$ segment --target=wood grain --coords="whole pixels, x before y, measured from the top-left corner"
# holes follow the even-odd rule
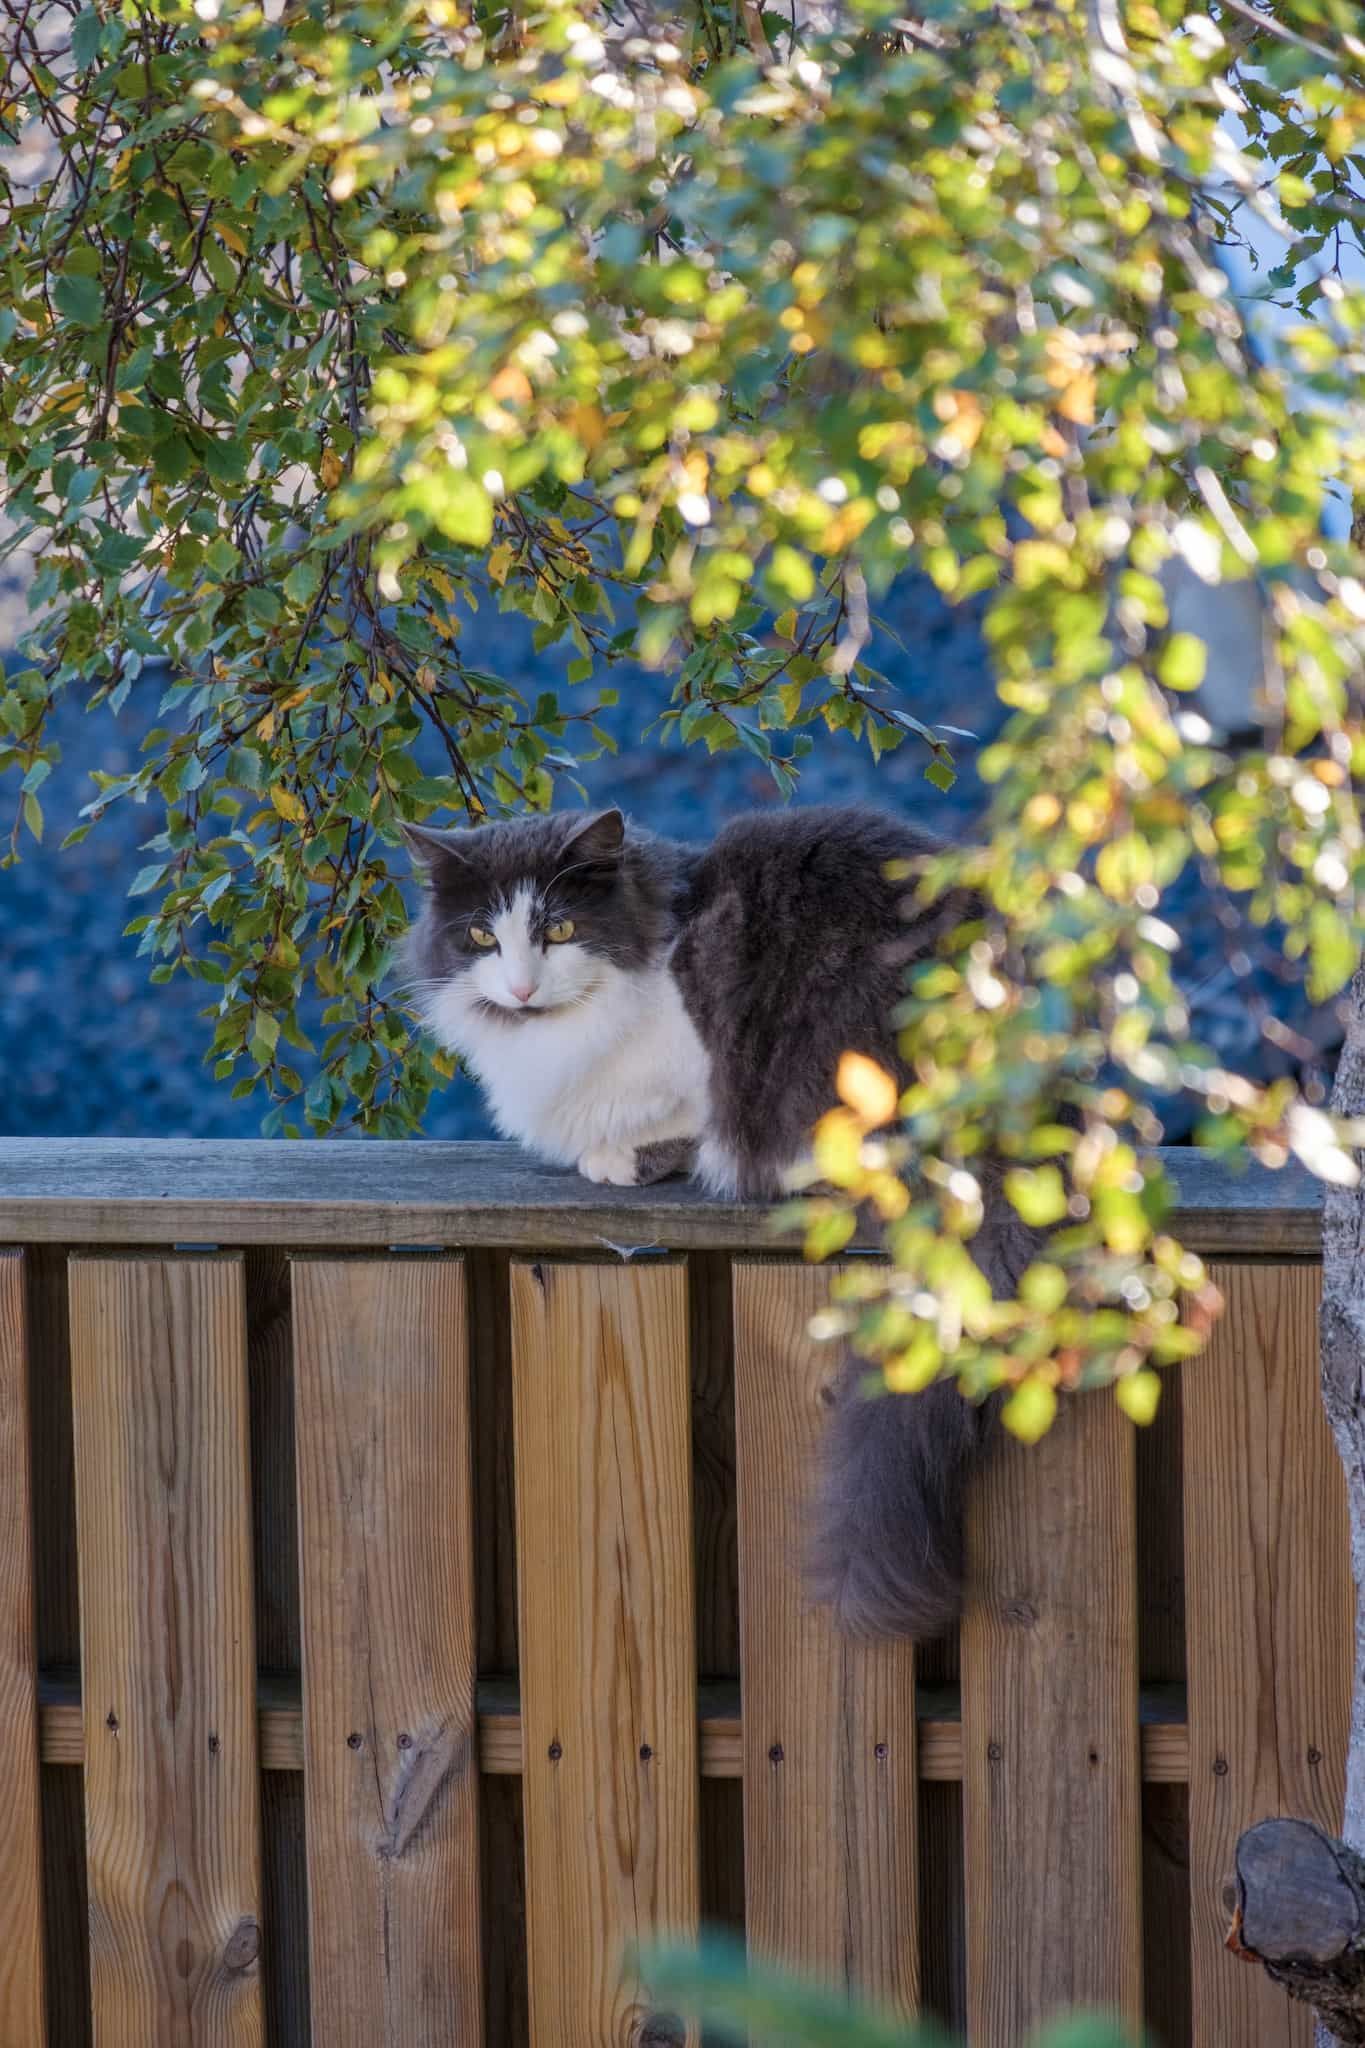
[[[304,1258],[293,1265],[312,2031],[317,2048],[471,2048],[483,2040],[474,1669],[473,1577],[468,1368],[463,1273],[457,1260],[416,1258],[333,1260]]]
[[[828,1299],[829,1273],[775,1262],[742,1262],[734,1267],[734,1289],[747,1912],[750,1946],[757,1952],[831,1975],[906,2015],[919,2004],[914,1650],[906,1643],[856,1644],[838,1634],[827,1612],[811,1604],[803,1588],[801,1564],[808,1523],[806,1507],[830,1385],[838,1372],[838,1352],[808,1338],[809,1317]]]
[[[679,1264],[536,1266],[514,1263],[511,1274],[530,2014],[533,2048],[641,2048],[663,2030],[651,2026],[647,1998],[622,1975],[622,1947],[659,1931],[688,1936],[698,1917],[697,1745],[686,1274]]]
[[[672,1181],[633,1191],[592,1185],[571,1173],[538,1165],[508,1143],[46,1139],[0,1139],[0,1243],[263,1244],[296,1247],[485,1246],[538,1251],[580,1247],[601,1256],[620,1247],[767,1251],[774,1244],[769,1206],[716,1200],[690,1182]],[[1321,1247],[1321,1184],[1295,1164],[1273,1173],[1247,1161],[1219,1160],[1188,1147],[1162,1149],[1158,1154],[1178,1193],[1173,1225],[1185,1243],[1206,1254],[1317,1255]]]
[[[962,1665],[968,2029],[973,2048],[1012,2048],[1046,2019],[1070,2005],[1097,2005],[1140,2020],[1142,1947],[1133,1429],[1107,1394],[1068,1400],[1048,1436],[1028,1448],[1001,1434],[978,1480],[969,1511],[969,1602],[962,1628]]]
[[[47,2039],[44,1973],[42,1854],[33,1577],[27,1339],[23,1257],[15,1251],[0,1253],[0,1816],[0,2048],[41,2048]]]
[[[1214,1269],[1227,1305],[1204,1355],[1183,1369],[1185,1534],[1190,1750],[1190,1872],[1193,1956],[1193,2037],[1237,2048],[1310,2048],[1312,2014],[1225,1951],[1223,1891],[1240,1831],[1268,1815],[1289,1814],[1339,1828],[1349,1710],[1352,1612],[1344,1480],[1319,1397],[1317,1377],[1318,1270],[1284,1265]]]
[[[243,1275],[239,1259],[72,1258],[69,1271],[84,1694],[85,1778],[94,2039],[104,2048],[258,2048],[263,2039],[260,1966],[260,1874]]]

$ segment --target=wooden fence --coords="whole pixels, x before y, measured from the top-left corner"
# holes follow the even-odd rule
[[[1211,1256],[1229,1304],[1209,1354],[1173,1379],[1155,1427],[1134,1433],[1106,1396],[1075,1402],[1040,1448],[1004,1447],[979,1487],[971,1522],[975,1598],[958,1642],[855,1648],[801,1598],[802,1499],[832,1359],[805,1336],[825,1280],[775,1252],[758,1215],[671,1187],[633,1196],[533,1170],[499,1147],[1,1142],[0,1373],[0,2048],[456,2048],[644,2048],[686,2038],[622,1978],[622,1944],[705,1920],[745,1928],[750,1944],[954,2024],[976,2048],[1014,2048],[1042,2015],[1082,2001],[1145,2017],[1165,2048],[1309,2048],[1308,2018],[1224,1949],[1223,1879],[1240,1828],[1277,1809],[1337,1822],[1347,1721],[1351,1629],[1342,1483],[1315,1389],[1318,1215],[1311,1186],[1177,1156],[1186,1239]]]

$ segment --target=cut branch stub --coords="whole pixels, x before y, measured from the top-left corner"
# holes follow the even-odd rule
[[[1271,1979],[1311,2006],[1345,2048],[1365,2048],[1365,1859],[1309,1822],[1294,1819],[1266,1819],[1242,1834],[1237,1845],[1235,1889],[1236,1911],[1227,1946],[1245,1960],[1262,1963]]]

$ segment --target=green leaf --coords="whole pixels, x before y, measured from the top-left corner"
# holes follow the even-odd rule
[[[237,268],[228,253],[210,233],[205,239],[202,253],[204,265],[213,281],[223,293],[231,293],[237,285]]]
[[[102,287],[97,277],[75,274],[68,272],[56,280],[52,288],[53,302],[59,313],[79,327],[90,328],[97,326],[102,321],[104,309]]]
[[[493,528],[493,505],[489,494],[477,480],[465,472],[450,471],[443,479],[434,501],[435,517],[440,530],[450,539],[470,547],[485,547],[491,539]]]
[[[1031,1375],[1018,1385],[1001,1410],[1001,1418],[1006,1428],[1021,1441],[1029,1444],[1036,1443],[1051,1428],[1057,1412],[1057,1396],[1054,1388],[1041,1378]]]
[[[72,61],[79,70],[85,70],[94,60],[98,53],[103,27],[101,17],[93,7],[86,7],[77,16],[71,27],[71,51]]]
[[[1158,660],[1157,671],[1160,682],[1167,688],[1176,691],[1189,691],[1198,687],[1204,679],[1207,663],[1207,647],[1203,640],[1190,632],[1177,632],[1170,636]]]
[[[780,595],[798,604],[803,603],[813,595],[815,588],[815,574],[809,559],[786,543],[775,546],[766,573],[768,581]]]
[[[1024,1222],[1032,1227],[1041,1228],[1060,1221],[1067,1214],[1067,1194],[1061,1173],[1056,1166],[1048,1164],[1035,1168],[1013,1168],[1004,1175],[1004,1189],[1011,1203]]]

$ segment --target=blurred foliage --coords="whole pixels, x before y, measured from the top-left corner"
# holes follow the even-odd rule
[[[1038,1435],[1063,1389],[1113,1377],[1129,1414],[1151,1413],[1159,1368],[1194,1347],[1217,1304],[1199,1265],[1168,1233],[1151,1093],[1195,1091],[1209,1144],[1349,1174],[1340,1134],[1293,1086],[1227,1073],[1192,1036],[1162,899],[1195,866],[1232,934],[1285,954],[1325,1002],[1349,980],[1361,941],[1364,590],[1358,549],[1324,537],[1324,505],[1365,483],[1365,301],[1356,267],[1365,215],[1365,50],[1354,0],[1218,0],[1190,15],[1177,0],[847,0],[824,28],[743,0],[700,0],[652,15],[642,0],[557,0],[515,9],[445,0],[0,2],[3,130],[19,144],[0,176],[0,442],[13,540],[40,555],[28,655],[0,698],[0,757],[20,785],[12,846],[41,829],[49,709],[64,689],[117,707],[153,659],[177,674],[138,772],[104,779],[81,833],[112,803],[155,796],[166,813],[134,885],[154,979],[184,970],[210,985],[216,1074],[275,1098],[266,1129],[410,1130],[447,1067],[377,986],[404,910],[386,859],[400,818],[545,806],[595,747],[612,660],[632,654],[672,675],[665,737],[750,750],[788,791],[817,732],[923,747],[930,783],[952,778],[949,745],[899,704],[867,659],[876,600],[903,566],[923,567],[951,600],[983,593],[1008,727],[983,764],[995,790],[989,833],[906,886],[971,885],[984,911],[909,989],[902,1019],[913,1082],[897,1106],[855,1070],[817,1145],[827,1196],[802,1211],[812,1253],[838,1251],[862,1202],[883,1218],[891,1264],[860,1271],[828,1318],[905,1389],[951,1367],[973,1391],[1010,1383],[1010,1425]],[[1166,578],[1177,568],[1210,593],[1253,581],[1266,607],[1259,739],[1234,754],[1198,708],[1205,644],[1171,625]],[[1013,1303],[995,1304],[971,1255],[983,1155],[1003,1156],[1019,1213],[1058,1232]],[[567,689],[530,700],[461,657],[461,629],[481,603],[528,613],[539,648],[572,647]],[[1271,237],[1282,255],[1257,284],[1291,319],[1268,336],[1229,282],[1229,251],[1253,257]],[[425,775],[415,748],[435,734],[445,771]]]
[[[655,2009],[673,2009],[703,2024],[711,2041],[762,2042],[765,2048],[952,2048],[950,2038],[930,2023],[908,2025],[852,2005],[838,1992],[778,1968],[749,1962],[742,1944],[711,1934],[697,1947],[660,1948],[643,1957],[641,1967]],[[1029,2048],[1136,2048],[1136,2037],[1117,2023],[1098,2016],[1078,2016],[1054,2024],[1030,2040]]]

